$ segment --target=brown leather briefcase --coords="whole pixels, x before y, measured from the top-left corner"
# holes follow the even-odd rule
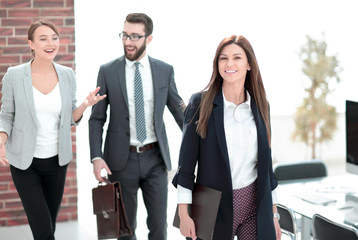
[[[103,185],[99,183],[98,187],[92,189],[93,211],[97,218],[97,225],[98,239],[118,238],[122,236],[131,235],[133,234],[130,228],[128,220],[122,198],[121,188],[119,182],[115,182],[111,183],[106,178],[105,180],[107,184]]]

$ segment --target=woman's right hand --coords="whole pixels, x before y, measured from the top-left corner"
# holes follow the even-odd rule
[[[191,238],[194,240],[196,240],[197,239],[195,227],[195,224],[192,218],[189,216],[188,211],[188,204],[179,204],[179,209],[180,227],[180,231],[183,236]]]
[[[8,165],[8,163],[9,163],[7,158],[6,157],[6,151],[5,144],[1,143],[0,144],[0,165]]]
[[[106,95],[102,95],[102,96],[99,94],[98,93],[100,89],[100,87],[97,87],[94,91],[90,92],[90,93],[86,98],[84,102],[84,105],[85,103],[86,107],[93,106],[106,97]]]

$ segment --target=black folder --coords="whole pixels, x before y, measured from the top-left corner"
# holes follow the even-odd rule
[[[192,195],[192,204],[189,204],[189,214],[192,218],[194,220],[196,232],[196,236],[204,240],[212,240],[217,214],[221,199],[221,192],[217,190],[208,187],[201,184],[196,183],[193,190]],[[174,217],[173,226],[179,228],[180,224],[180,220],[178,214],[178,206]]]

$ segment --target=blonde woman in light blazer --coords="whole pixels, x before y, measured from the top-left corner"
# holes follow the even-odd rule
[[[105,97],[98,94],[99,88],[90,93],[79,107],[76,107],[76,88],[75,75],[72,69],[52,62],[59,51],[59,33],[55,25],[47,20],[41,20],[32,24],[28,31],[28,42],[34,58],[28,63],[9,68],[2,81],[2,103],[0,115],[0,164],[5,165],[9,163],[12,177],[26,213],[35,240],[54,239],[56,220],[62,199],[68,163],[72,158],[71,127],[79,122],[86,108],[92,106]]]

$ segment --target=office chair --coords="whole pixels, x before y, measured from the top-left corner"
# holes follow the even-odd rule
[[[323,161],[319,160],[309,160],[305,161],[300,161],[284,163],[277,163],[273,166],[273,170],[277,180],[279,183],[285,181],[292,180],[290,181],[298,180],[302,180],[306,179],[308,180],[327,176],[327,169],[326,165]],[[304,220],[302,216],[298,215],[295,221],[297,228],[297,232],[301,232],[301,227]],[[312,236],[312,229],[311,234]]]
[[[315,240],[349,240],[358,240],[358,234],[356,229],[352,227],[345,225],[337,223],[322,216],[318,214],[315,214],[312,220],[313,236]]]
[[[327,176],[327,169],[326,165],[323,161],[319,160],[306,160],[308,161],[303,161],[284,163],[276,163],[274,166],[274,173],[278,181],[293,180],[299,180],[312,178],[325,177]]]
[[[277,204],[278,213],[280,214],[280,219],[279,221],[281,229],[282,234],[287,235],[291,240],[295,240],[297,237],[297,229],[296,224],[295,215],[292,209],[287,208],[287,207],[280,204]]]

